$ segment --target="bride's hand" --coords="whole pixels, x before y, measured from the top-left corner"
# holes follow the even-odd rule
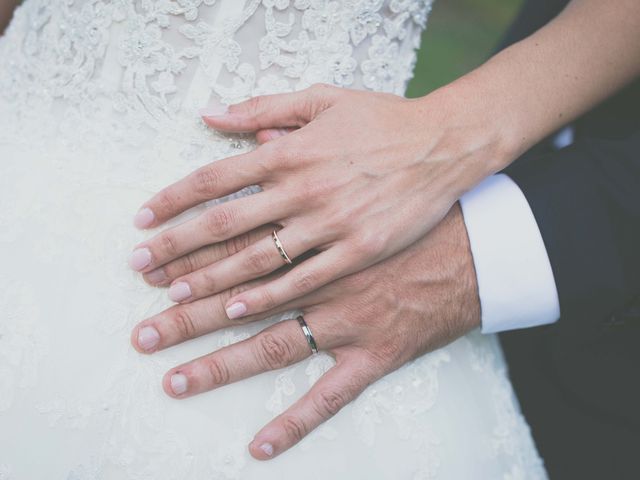
[[[202,168],[154,196],[139,213],[135,222],[140,228],[155,227],[190,207],[257,183],[264,191],[210,208],[198,218],[168,230],[136,247],[130,266],[155,278],[162,277],[162,266],[205,245],[220,242],[271,222],[282,226],[278,236],[288,257],[295,259],[312,250],[319,253],[297,264],[291,271],[231,297],[225,307],[229,318],[237,318],[268,311],[309,293],[341,277],[362,270],[401,251],[428,233],[444,216],[461,194],[499,167],[505,156],[499,136],[492,133],[485,115],[455,103],[461,101],[445,89],[415,101],[393,95],[349,90],[321,85],[297,93],[257,97],[204,118],[210,127],[229,132],[259,132],[258,140],[268,140],[273,129],[286,129],[292,133],[274,138],[250,153],[222,160]],[[172,301],[189,302],[271,273],[285,264],[269,234],[259,241],[226,260],[177,279],[169,292]]]
[[[346,277],[268,313],[297,309],[301,311],[319,348],[333,356],[336,362],[302,398],[258,432],[248,448],[254,457],[265,460],[281,454],[355,398],[370,384],[414,358],[452,341],[479,325],[480,311],[474,268],[462,215],[457,203],[442,222],[423,239],[392,258],[361,272]],[[181,399],[214,389],[267,371],[281,368],[303,360],[312,352],[299,323],[292,319],[274,324],[253,337],[171,369],[163,378],[163,388],[169,396]],[[194,302],[178,305],[140,323],[132,333],[132,345],[142,353],[153,353],[207,333],[239,324],[228,319],[223,308],[231,293],[223,292]],[[249,236],[207,248],[192,255],[189,261],[176,261],[167,267],[168,280],[215,262],[267,233],[267,228]],[[268,315],[249,316],[243,321],[258,320]],[[265,285],[268,279],[254,281],[254,286]],[[252,285],[238,287],[244,291]]]

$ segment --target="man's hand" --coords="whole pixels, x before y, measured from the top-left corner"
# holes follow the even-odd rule
[[[417,357],[453,341],[479,325],[480,311],[474,268],[462,215],[457,203],[441,223],[427,236],[399,254],[362,272],[345,277],[297,300],[263,314],[247,317],[244,321],[257,320],[282,311],[297,309],[302,311],[320,349],[335,357],[337,363],[301,399],[262,429],[250,444],[250,452],[257,459],[266,460],[284,452],[358,396],[368,385]],[[172,369],[164,376],[163,385],[166,393],[175,398],[187,398],[269,370],[278,369],[300,361],[312,353],[297,320],[285,320],[270,327],[253,337]],[[132,344],[141,353],[152,353],[201,335],[238,324],[228,319],[224,307],[231,292],[225,292],[189,303],[177,305],[140,323],[132,333]],[[264,229],[206,249],[170,264],[164,271],[166,284],[174,278],[219,260],[261,238],[270,228]]]

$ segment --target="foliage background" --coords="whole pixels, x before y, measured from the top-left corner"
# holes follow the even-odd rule
[[[422,37],[422,46],[419,52],[414,78],[409,87],[407,95],[411,97],[421,96],[451,81],[476,67],[490,56],[521,5],[523,0],[436,0],[428,22],[428,26]]]

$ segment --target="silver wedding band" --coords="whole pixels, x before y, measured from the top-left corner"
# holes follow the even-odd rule
[[[318,348],[312,333],[303,316],[301,315],[296,318],[300,326],[311,349],[313,354],[318,354]]]
[[[277,249],[279,254],[286,264],[291,264],[293,263],[291,259],[286,252],[277,234],[277,230],[273,230],[272,234],[272,238]]]

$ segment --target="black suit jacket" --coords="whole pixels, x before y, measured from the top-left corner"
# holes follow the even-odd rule
[[[640,479],[640,80],[631,85],[575,122],[575,141],[570,147],[555,151],[546,140],[528,152],[505,172],[519,185],[532,208],[548,252],[560,300],[561,318],[555,325],[505,333],[501,337],[513,384],[540,451],[552,479]],[[530,0],[510,30],[505,44],[512,43],[532,33],[560,12],[569,0]]]

